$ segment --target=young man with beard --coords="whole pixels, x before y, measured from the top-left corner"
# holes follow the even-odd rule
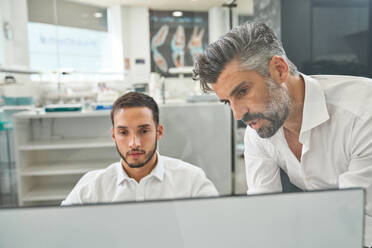
[[[207,47],[203,54],[198,57],[195,64],[194,77],[199,80],[204,91],[214,91],[222,102],[230,105],[235,119],[244,121],[248,126],[245,135],[245,159],[248,194],[275,192],[282,191],[280,169],[285,171],[293,184],[303,190],[314,190],[335,188],[362,187],[366,189],[365,246],[372,246],[372,80],[367,78],[344,76],[309,76],[299,73],[296,67],[287,57],[281,43],[272,30],[262,23],[246,23],[235,28]]]
[[[212,182],[208,179],[202,169],[177,159],[166,157],[157,153],[157,142],[163,135],[163,127],[159,122],[159,112],[157,104],[151,97],[141,93],[131,92],[122,96],[115,101],[111,113],[111,118],[113,126],[111,130],[112,139],[122,160],[102,170],[91,171],[83,176],[72,191],[62,203],[62,205],[120,201],[135,201],[197,197],[217,196],[218,193]]]

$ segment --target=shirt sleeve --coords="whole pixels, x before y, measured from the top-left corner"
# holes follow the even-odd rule
[[[364,246],[372,246],[372,115],[367,116],[369,117],[360,118],[356,120],[352,133],[352,141],[350,159],[348,170],[339,176],[339,188],[361,187],[366,190],[365,221],[365,233]]]
[[[68,195],[65,200],[62,201],[61,206],[70,205],[84,204],[80,196],[81,187],[79,186],[79,182]]]
[[[91,183],[90,183],[97,173],[95,172],[97,171],[93,171],[86,173],[78,182],[74,187],[65,200],[62,201],[61,206],[70,205],[77,205],[81,204],[94,202],[96,199],[94,199],[94,191],[91,187]]]
[[[245,134],[244,141],[245,148],[244,151],[245,162],[246,172],[246,177],[248,189],[247,193],[250,194],[270,193],[277,192],[282,192],[282,186],[280,176],[280,169],[279,167],[273,158],[273,148],[271,144],[266,140],[259,138],[255,131],[247,127]]]
[[[82,199],[80,197],[78,190],[74,189],[77,187],[74,187],[74,188],[69,194],[66,198],[66,199],[62,201],[61,206],[72,205],[74,205],[83,204]]]
[[[199,168],[197,168],[196,183],[196,189],[193,194],[193,197],[205,197],[218,196],[219,194],[213,183],[207,178],[203,170]]]

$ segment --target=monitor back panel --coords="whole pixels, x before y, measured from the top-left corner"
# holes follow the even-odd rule
[[[61,207],[48,207],[0,209],[0,247],[34,248],[47,247],[82,247],[97,248],[108,247],[112,248],[121,247],[160,247],[165,248],[184,247],[191,248],[262,247],[311,248],[318,247],[358,248],[362,247],[364,193],[362,189],[348,189],[350,190],[324,191],[300,193],[246,196],[168,201]]]

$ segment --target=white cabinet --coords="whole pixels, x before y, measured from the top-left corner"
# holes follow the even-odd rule
[[[34,205],[59,204],[67,195],[83,174],[89,171],[106,167],[110,164],[119,160],[114,143],[111,139],[110,130],[111,126],[109,114],[109,111],[93,112],[38,113],[33,111],[18,113],[14,117],[15,156],[16,160],[18,180],[18,195],[20,205]]]

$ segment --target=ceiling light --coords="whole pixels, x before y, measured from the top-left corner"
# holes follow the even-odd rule
[[[94,15],[95,18],[102,18],[103,16],[104,15],[100,12],[95,12]]]
[[[179,17],[183,16],[183,12],[179,11],[175,11],[171,14],[175,17]]]

